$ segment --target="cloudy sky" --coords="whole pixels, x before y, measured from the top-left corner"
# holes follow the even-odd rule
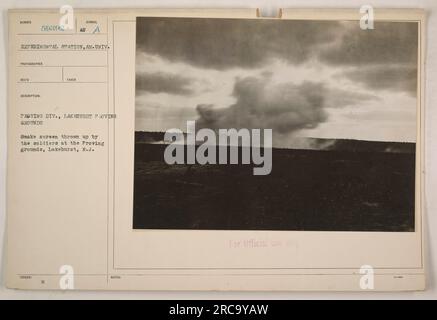
[[[273,128],[275,145],[285,146],[295,137],[340,138],[386,141],[415,141],[416,123],[417,51],[418,33],[417,24],[412,22],[375,22],[375,30],[361,30],[358,21],[303,21],[256,19],[137,18],[136,86],[136,131],[164,131],[171,128],[179,128],[185,131],[187,120],[197,120],[198,127],[221,128]]]

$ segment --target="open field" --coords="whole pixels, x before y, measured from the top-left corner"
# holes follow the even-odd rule
[[[415,154],[407,152],[362,152],[339,150],[322,151],[316,150],[273,149],[273,168],[271,174],[266,176],[253,176],[253,165],[167,165],[163,159],[165,145],[136,142],[135,151],[134,206],[134,229],[203,229],[226,230],[302,230],[325,231],[414,231],[414,182]]]

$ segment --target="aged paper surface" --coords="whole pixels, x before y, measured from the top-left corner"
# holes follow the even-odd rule
[[[159,176],[146,193],[139,172],[157,172],[159,164],[137,159],[140,148],[151,148],[138,141],[136,132],[160,132],[178,125],[168,125],[185,93],[190,106],[195,106],[191,89],[182,85],[185,78],[209,77],[215,104],[222,98],[213,85],[222,78],[223,87],[233,79],[249,78],[231,91],[236,101],[223,100],[229,105],[239,105],[260,77],[251,68],[260,61],[273,65],[246,48],[232,52],[230,62],[210,50],[203,56],[185,45],[194,32],[187,32],[175,48],[168,48],[150,31],[160,26],[162,33],[201,22],[215,30],[214,23],[243,23],[239,30],[257,30],[259,21],[264,21],[263,27],[278,31],[276,23],[300,23],[302,34],[322,32],[310,22],[332,24],[343,32],[359,25],[360,13],[354,10],[283,10],[280,19],[257,18],[255,10],[118,10],[74,10],[74,29],[59,30],[59,20],[62,15],[56,10],[13,10],[9,12],[8,229],[8,287],[24,289],[172,290],[362,290],[363,266],[371,267],[374,275],[374,290],[421,290],[425,288],[425,277],[422,234],[423,92],[424,13],[418,10],[377,10],[375,23],[390,29],[392,23],[397,23],[393,31],[387,32],[401,53],[405,51],[403,35],[411,31],[417,45],[409,49],[417,61],[417,67],[408,66],[410,55],[389,56],[396,65],[383,73],[379,91],[367,83],[368,92],[360,93],[359,98],[374,103],[392,94],[392,103],[409,108],[401,129],[392,129],[377,136],[377,128],[369,128],[363,136],[345,136],[355,139],[402,143],[402,151],[393,151],[399,144],[383,144],[384,151],[364,163],[383,163],[388,167],[404,162],[410,171],[399,165],[387,177],[370,165],[374,186],[390,183],[381,193],[386,200],[360,200],[361,207],[347,207],[345,199],[336,204],[341,215],[363,208],[375,214],[373,219],[363,217],[350,223],[335,216],[321,224],[295,216],[295,220],[239,220],[235,214],[225,221],[193,218],[196,206],[184,211],[182,203],[162,201],[163,193],[155,193],[168,176]],[[309,38],[298,34],[295,47],[284,40],[275,45],[271,44],[263,53],[283,54],[282,48],[289,47],[280,58],[285,62],[297,50],[300,55],[305,50],[300,42]],[[308,95],[300,108],[318,107],[322,102],[309,95],[323,88],[293,85],[286,90],[299,93],[293,99]],[[202,185],[190,176],[199,169],[195,166],[182,177],[170,178],[172,185],[179,184],[172,194]],[[383,62],[369,49],[341,71],[350,72],[356,61],[363,61],[359,73],[366,76],[365,62],[377,62],[372,72]],[[393,82],[402,68],[407,68],[407,85],[400,83],[393,91],[384,80]],[[149,106],[170,108],[167,113],[143,113]],[[307,69],[297,76],[282,75],[277,81],[304,79]],[[406,214],[403,219],[384,220],[383,214]],[[272,98],[266,103],[282,111],[282,101]],[[275,148],[291,148],[288,134]],[[338,67],[338,58],[329,55],[326,65]],[[344,86],[340,95],[349,103],[353,98]],[[235,194],[239,191],[232,182],[223,189]],[[182,214],[181,222],[173,221],[171,208],[176,208],[175,214]],[[345,159],[333,159],[340,169],[348,165]],[[253,39],[254,35],[241,32],[236,38]],[[302,128],[320,128],[319,123],[306,123]],[[242,70],[228,75],[232,63]],[[154,93],[166,106],[154,105]],[[158,220],[154,221],[146,214],[157,211]],[[148,200],[138,203],[137,191]],[[236,36],[228,31],[219,40]],[[243,50],[248,60],[237,60]],[[170,82],[165,72],[174,72]],[[152,76],[152,81],[142,81],[144,76]],[[400,184],[399,190],[389,190],[395,184]],[[398,35],[397,26],[407,30]],[[342,138],[320,135],[315,138]],[[356,83],[362,83],[367,77],[356,79]],[[289,204],[274,200],[277,206]],[[206,83],[203,79],[193,79],[197,83]],[[322,35],[313,41],[324,42]],[[206,41],[203,45],[208,49],[212,44]],[[272,76],[264,72],[264,81]],[[381,119],[388,116],[381,109]],[[310,114],[312,119],[326,119]],[[278,122],[271,120],[273,130]],[[412,193],[398,195],[411,189]],[[379,57],[387,57],[383,50]],[[214,207],[207,207],[207,215]],[[388,122],[394,121],[389,113]]]

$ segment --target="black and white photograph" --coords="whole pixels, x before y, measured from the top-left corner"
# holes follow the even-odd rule
[[[372,29],[363,29],[358,20],[227,19],[138,17],[136,22],[135,133],[133,229],[325,231],[415,232],[415,188],[418,93],[419,25],[413,21],[375,21]]]

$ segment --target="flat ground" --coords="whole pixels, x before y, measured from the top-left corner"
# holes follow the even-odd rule
[[[253,165],[167,165],[163,159],[165,145],[137,143],[135,151],[134,206],[134,229],[203,229],[226,230],[301,230],[324,231],[414,231],[414,179],[415,157],[414,153],[298,150],[292,149],[273,149],[273,170],[269,176],[253,176]]]

